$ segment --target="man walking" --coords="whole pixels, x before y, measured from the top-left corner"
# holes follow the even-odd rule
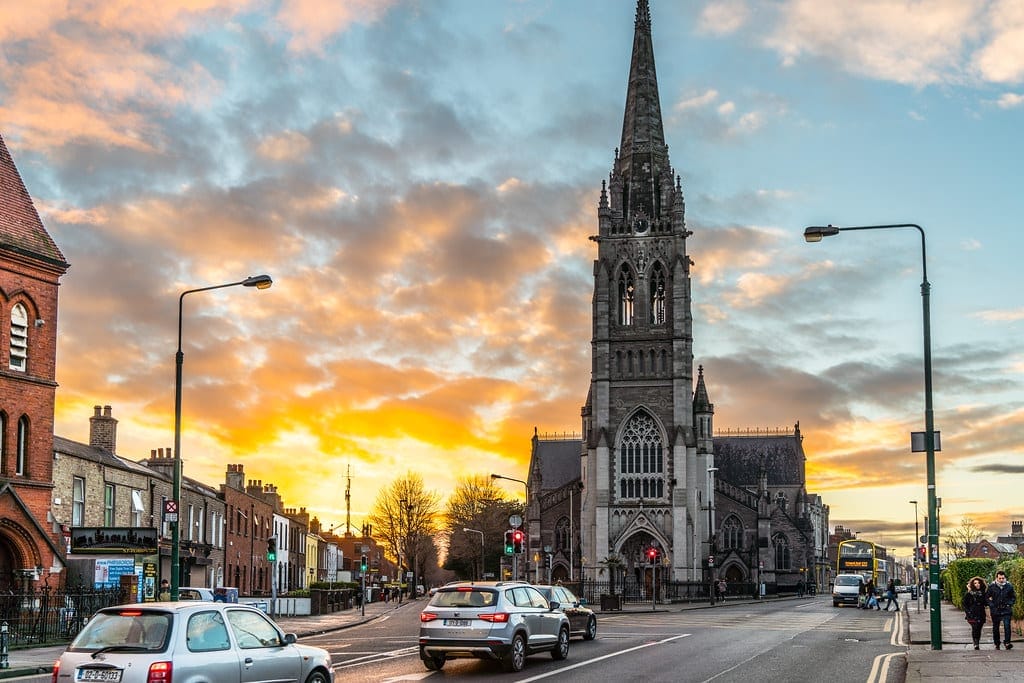
[[[1011,650],[1013,646],[1010,641],[1011,635],[1011,620],[1013,608],[1016,600],[1014,586],[1007,581],[1005,572],[997,571],[995,580],[989,587],[986,593],[986,601],[990,609],[993,625],[993,637],[996,649],[1000,649],[1000,625],[1002,625],[1003,635],[1003,644],[1006,650]]]

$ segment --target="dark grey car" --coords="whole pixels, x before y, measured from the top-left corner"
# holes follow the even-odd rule
[[[570,631],[572,636],[580,636],[586,640],[592,640],[596,638],[597,632],[597,617],[593,610],[588,607],[569,589],[560,585],[534,585],[549,601],[557,602],[561,610],[568,616],[570,623]]]

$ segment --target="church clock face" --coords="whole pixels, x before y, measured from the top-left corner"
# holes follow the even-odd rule
[[[643,234],[647,232],[649,228],[649,221],[644,216],[639,216],[634,219],[634,232],[637,234]]]

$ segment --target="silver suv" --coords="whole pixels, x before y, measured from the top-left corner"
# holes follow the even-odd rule
[[[520,582],[467,582],[440,587],[421,613],[419,643],[421,659],[428,670],[440,670],[447,659],[470,658],[499,660],[506,672],[522,671],[527,655],[548,650],[554,660],[563,660],[568,656],[570,629],[568,617],[560,610],[558,602],[550,602],[533,586]]]

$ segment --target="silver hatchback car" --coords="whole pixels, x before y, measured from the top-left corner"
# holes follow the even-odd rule
[[[307,683],[334,683],[331,655],[324,649],[297,644],[295,634],[284,634],[275,622],[257,609],[235,603],[185,601],[132,604],[102,609],[95,614],[56,662],[53,674],[54,683],[92,681],[120,683],[149,683],[179,681],[198,683],[235,683],[265,681]]]
[[[420,615],[419,647],[421,659],[428,670],[440,670],[447,659],[470,658],[498,660],[507,672],[522,671],[527,655],[547,651],[556,661],[568,657],[570,629],[569,621],[556,602],[550,602],[533,586],[520,582],[468,582],[440,587]]]

